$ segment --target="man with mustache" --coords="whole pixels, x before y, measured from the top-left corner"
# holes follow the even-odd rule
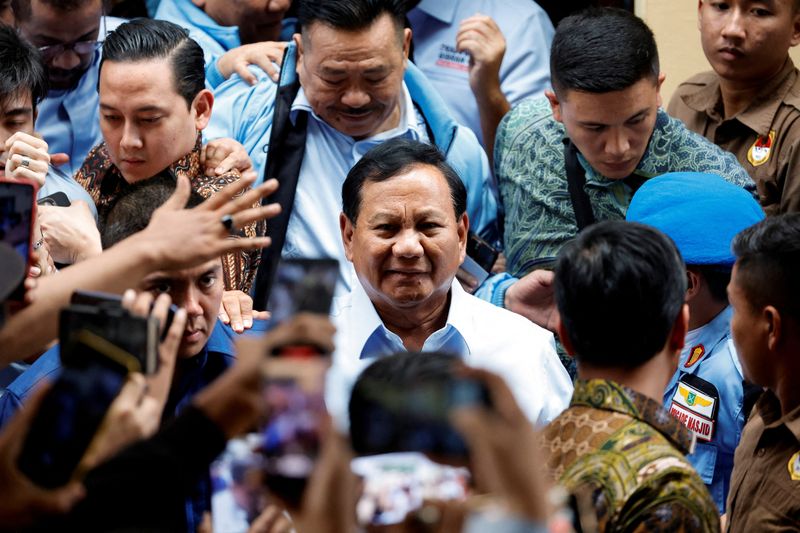
[[[699,26],[703,50],[713,70],[696,75],[680,85],[671,99],[668,110],[671,115],[683,121],[688,128],[704,136],[724,149],[734,153],[756,183],[760,202],[768,214],[800,210],[800,181],[796,176],[800,163],[800,129],[797,125],[800,117],[800,76],[789,55],[789,48],[800,44],[800,0],[753,1],[749,0],[698,0]]]

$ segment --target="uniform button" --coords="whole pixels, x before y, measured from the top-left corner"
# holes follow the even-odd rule
[[[763,457],[765,453],[765,448],[761,448],[757,451],[757,455],[760,457]]]

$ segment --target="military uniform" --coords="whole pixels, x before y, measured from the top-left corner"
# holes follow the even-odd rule
[[[688,128],[704,136],[724,149],[734,153],[756,183],[760,202],[768,214],[800,211],[800,76],[791,59],[787,59],[782,71],[765,85],[748,108],[734,116],[725,120],[719,80],[713,71],[698,74],[680,85],[671,99],[668,109],[670,115],[683,121]]]
[[[733,309],[729,306],[710,322],[687,333],[678,368],[664,394],[664,406],[696,435],[697,441],[694,452],[687,456],[708,488],[720,512],[724,514],[730,476],[733,468],[734,452],[739,441],[744,423],[743,402],[742,370],[731,338],[730,323]]]
[[[770,391],[765,391],[757,403],[743,432],[740,444],[735,453],[735,462],[728,501],[729,533],[749,532],[790,531],[800,531],[800,406],[782,417],[779,399]]]

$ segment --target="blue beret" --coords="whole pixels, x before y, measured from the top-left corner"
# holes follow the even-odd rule
[[[692,172],[666,174],[646,181],[635,194],[627,211],[626,219],[652,226],[662,231],[673,240],[688,265],[733,265],[735,258],[731,250],[731,244],[735,234],[765,218],[763,210],[750,193],[716,175]]]

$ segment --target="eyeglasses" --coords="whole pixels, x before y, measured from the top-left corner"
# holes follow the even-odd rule
[[[79,56],[84,56],[91,55],[101,47],[102,41],[93,40],[89,41],[79,41],[68,43],[63,43],[47,46],[39,47],[39,50],[45,63],[49,63],[66,52],[71,50]]]

